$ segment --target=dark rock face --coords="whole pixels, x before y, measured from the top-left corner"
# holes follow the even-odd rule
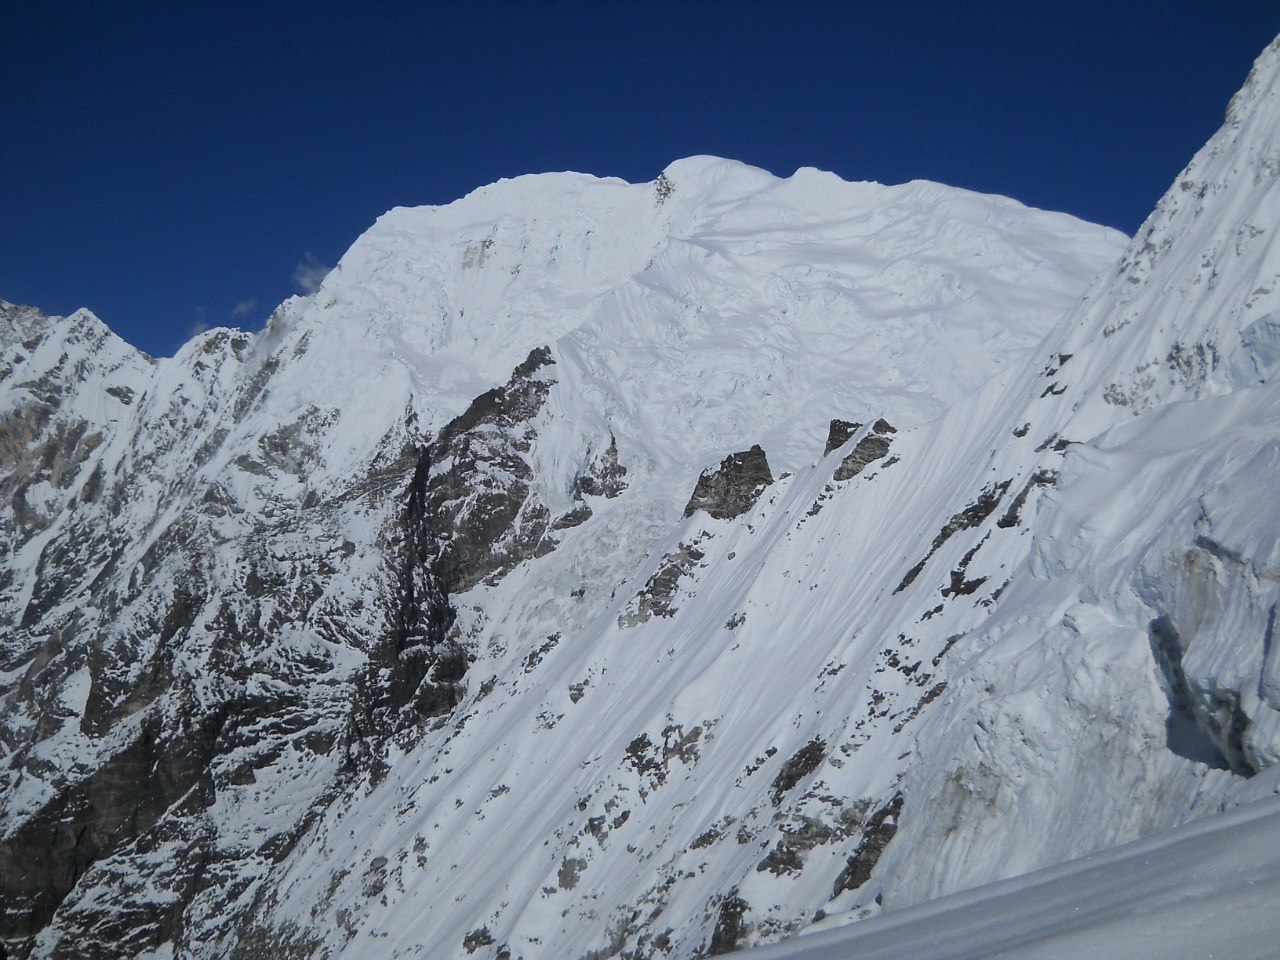
[[[573,493],[574,507],[554,521],[551,529],[558,530],[575,527],[589,519],[594,514],[587,498],[596,497],[615,498],[627,488],[626,474],[628,470],[619,461],[615,436],[611,435],[609,447],[600,455],[592,459],[586,471],[575,480]]]
[[[1057,480],[1057,475],[1056,471],[1042,469],[1035,472],[1031,478],[1013,500],[1006,512],[997,523],[998,527],[1005,529],[1017,526],[1021,521],[1021,511],[1032,490],[1039,486],[1053,486]]]
[[[754,505],[765,488],[774,482],[765,453],[758,444],[745,451],[733,454],[725,458],[717,469],[702,472],[684,512],[685,517],[691,516],[700,508],[716,519],[731,519],[745,513]]]
[[[111,351],[94,377],[67,360],[29,377],[14,414],[0,424],[0,491],[15,508],[0,512],[1,531],[14,543],[47,537],[34,570],[0,569],[0,716],[0,938],[11,957],[116,958],[168,944],[204,955],[221,948],[187,938],[218,930],[227,954],[285,956],[284,941],[243,914],[267,868],[287,855],[318,814],[397,731],[450,708],[457,700],[469,656],[452,628],[451,596],[554,547],[547,510],[528,496],[535,421],[549,389],[550,351],[536,349],[503,386],[487,392],[422,448],[409,417],[382,440],[374,459],[341,490],[309,490],[302,501],[274,502],[270,486],[284,476],[295,491],[317,464],[331,413],[313,408],[229,453],[224,472],[198,472],[270,390],[274,356],[245,377],[228,370],[243,361],[245,339],[218,331],[191,360],[194,383],[211,385],[200,406],[178,399],[162,407],[112,382]],[[0,322],[0,357],[10,374],[52,329],[43,316],[6,316]],[[247,809],[289,809],[289,815],[254,827],[252,843],[220,838],[211,811],[239,796]],[[583,498],[617,495],[626,475],[613,443],[589,465]],[[132,444],[127,460],[106,460],[105,427],[77,418],[73,409],[97,407],[128,425]],[[353,509],[380,519],[361,546],[344,539],[341,516]],[[25,491],[53,488],[77,509],[55,517]],[[101,353],[106,330],[88,323],[59,333],[69,345],[80,336]],[[271,771],[276,764],[300,764],[314,774],[303,788]],[[258,505],[248,509],[223,483],[260,483]],[[74,393],[104,382],[103,399],[73,404]],[[356,603],[342,593],[353,568],[361,571]],[[47,759],[50,742],[75,761],[61,764]],[[82,690],[83,708],[65,705],[68,688]]]
[[[0,843],[0,889],[4,889],[6,906],[0,917],[0,936],[25,938],[48,924],[58,906],[92,864],[152,828],[176,802],[185,798],[189,807],[202,808],[212,799],[207,766],[219,731],[216,718],[196,718],[193,728],[171,732],[161,730],[155,720],[144,723],[139,738],[56,798]],[[207,729],[201,721],[211,720]]]
[[[709,946],[704,956],[709,957],[722,955],[734,952],[738,948],[738,944],[747,932],[748,926],[744,918],[750,908],[749,903],[737,895],[735,890],[721,902],[717,921]]]
[[[818,768],[826,757],[826,744],[823,740],[815,739],[807,744],[788,759],[774,781],[771,788],[772,798],[775,805],[779,804],[786,793],[795,787],[800,781]]]
[[[782,837],[757,866],[757,872],[769,872],[777,876],[797,874],[803,869],[807,853],[816,847],[841,839],[846,835],[842,824],[833,825],[814,817],[800,816],[792,823],[782,828]]]
[[[832,898],[847,890],[855,890],[865,884],[884,850],[897,832],[898,821],[903,805],[903,795],[897,794],[886,805],[875,812],[867,821],[857,850],[848,858],[845,866],[835,880]]]
[[[361,683],[369,717],[391,715],[411,705],[406,723],[450,710],[459,701],[468,664],[466,652],[450,632],[456,617],[450,596],[505,573],[521,562],[554,549],[549,511],[528,494],[534,471],[527,459],[537,432],[534,423],[553,382],[540,374],[553,363],[549,348],[537,348],[515,369],[509,382],[478,397],[463,414],[451,421],[419,455],[405,509],[394,636],[370,655],[371,670]],[[394,732],[400,722],[375,725]],[[614,446],[613,476],[620,475]]]
[[[833,475],[833,480],[842,481],[855,477],[868,465],[885,457],[889,452],[891,441],[890,436],[898,431],[884,419],[879,419],[844,459]]]
[[[981,525],[995,510],[1011,484],[1010,479],[985,487],[975,499],[960,511],[952,516],[935,537],[927,554],[910,569],[893,592],[898,593],[906,589],[923,570],[927,562],[942,545],[958,532]],[[973,558],[971,554],[965,561],[964,566]]]
[[[846,443],[861,430],[863,424],[839,419],[830,420],[829,432],[823,455],[826,456]]]
[[[690,542],[682,542],[675,551],[664,556],[655,572],[633,599],[632,603],[619,616],[618,623],[622,628],[635,626],[657,616],[668,618],[673,617],[677,611],[674,602],[677,591],[683,579],[692,575],[705,556],[699,548],[700,539],[696,538]]]
[[[469,955],[486,946],[494,944],[495,940],[487,927],[480,927],[471,931],[464,937],[463,947]]]
[[[627,487],[627,468],[619,460],[616,438],[611,435],[609,446],[597,457],[593,459],[587,471],[575,481],[574,500],[580,500],[587,496],[601,496],[612,499],[620,495]]]

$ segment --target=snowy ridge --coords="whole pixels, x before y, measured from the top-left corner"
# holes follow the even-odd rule
[[[607,417],[651,416],[655,409],[689,418],[670,434],[647,421],[634,439],[652,457],[679,453],[699,470],[709,447],[725,449],[746,439],[761,421],[807,437],[798,462],[811,461],[815,441],[836,409],[894,407],[901,419],[924,420],[998,369],[1012,349],[1030,346],[1078,295],[1080,277],[1096,272],[1119,251],[1119,235],[1064,217],[932,184],[847,184],[828,174],[803,170],[785,181],[731,161],[697,157],[671,165],[658,188],[569,174],[501,181],[447,207],[392,210],[358,241],[288,327],[287,342],[307,341],[308,362],[286,369],[277,389],[292,400],[334,407],[362,431],[412,404],[424,429],[433,429],[507,374],[536,346],[569,353],[595,395],[583,398]],[[338,392],[368,375],[378,376],[380,407],[373,411]],[[337,432],[338,449],[362,450]],[[807,409],[809,432],[791,427]]]
[[[893,910],[1079,857],[1276,791],[1280,731],[1280,664],[1271,641],[1280,581],[1274,500],[1249,496],[1276,475],[1276,247],[1280,48],[1265,51],[1219,134],[1197,156],[1126,251],[1114,231],[934,184],[850,184],[810,169],[785,180],[713,157],[679,161],[649,185],[562,174],[499,182],[447,207],[393,210],[361,237],[313,296],[284,303],[260,335],[212,330],[158,363],[129,350],[86,313],[59,322],[4,304],[4,529],[14,560],[0,573],[3,790],[0,794],[0,937],[17,956],[686,957],[711,955]]]

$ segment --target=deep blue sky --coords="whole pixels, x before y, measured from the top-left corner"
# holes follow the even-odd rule
[[[331,264],[378,215],[395,204],[445,203],[499,177],[563,168],[648,181],[673,159],[701,152],[731,157],[786,175],[803,164],[885,183],[925,178],[994,193],[1134,231],[1193,152],[1213,133],[1254,58],[1280,29],[1276,0],[1007,2],[892,0],[880,2],[504,3],[73,3],[0,2],[0,297],[61,314],[88,305],[124,337],[155,354],[170,354],[194,328],[228,322],[252,328],[297,287],[299,266]]]

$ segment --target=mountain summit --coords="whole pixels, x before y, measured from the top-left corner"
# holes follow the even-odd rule
[[[1280,741],[1280,663],[1271,640],[1280,588],[1277,474],[1280,224],[1280,46],[1272,44],[1229,109],[1225,126],[1193,160],[1133,241],[1069,217],[930,183],[856,184],[807,168],[786,179],[715,157],[680,160],[647,185],[561,173],[497,182],[447,206],[392,209],[359,239],[312,295],[283,303],[260,334],[213,329],[158,362],[130,348],[85,310],[63,319],[0,303],[0,527],[10,547],[0,571],[0,943],[14,957],[697,957],[854,921],[1065,861],[1274,793]]]

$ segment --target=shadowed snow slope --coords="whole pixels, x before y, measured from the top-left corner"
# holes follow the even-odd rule
[[[1071,218],[932,184],[850,184],[811,169],[784,180],[726,160],[688,158],[642,186],[564,173],[499,182],[444,208],[394,209],[359,239],[313,296],[284,303],[261,335],[211,330],[166,361],[140,357],[84,313],[61,320],[5,304],[0,449],[11,560],[1,571],[0,937],[16,956],[629,958],[709,956],[914,904],[1087,855],[1273,793],[1280,742],[1280,664],[1274,640],[1280,569],[1277,442],[1280,291],[1280,50],[1265,51],[1220,131],[1189,166],[1133,242]]]

